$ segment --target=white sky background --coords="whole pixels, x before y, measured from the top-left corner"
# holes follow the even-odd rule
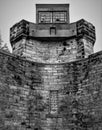
[[[96,41],[94,49],[94,53],[95,52],[102,50],[102,0],[0,0],[0,30],[2,37],[3,41],[9,45],[10,47],[9,36],[9,30],[14,24],[18,22],[22,19],[23,19],[27,20],[31,22],[35,22],[35,13],[36,15],[35,8],[35,4],[42,3],[54,3],[52,4],[60,3],[64,4],[65,3],[70,4],[70,22],[75,22],[83,18],[89,22],[91,22],[96,28]]]

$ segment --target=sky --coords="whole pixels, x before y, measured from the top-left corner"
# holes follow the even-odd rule
[[[102,50],[102,0],[0,0],[0,31],[3,41],[8,44],[9,48],[12,48],[10,47],[9,34],[9,30],[14,24],[18,22],[22,19],[23,19],[27,20],[31,22],[35,22],[36,11],[35,4],[46,4],[44,3],[51,4],[49,3],[56,4],[66,4],[64,3],[70,4],[70,23],[75,22],[83,18],[89,22],[90,22],[95,26],[96,30],[96,40],[94,48],[94,52],[96,52]]]

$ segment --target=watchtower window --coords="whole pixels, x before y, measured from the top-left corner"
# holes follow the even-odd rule
[[[40,11],[39,14],[39,23],[63,23],[67,22],[67,20],[66,11],[58,11],[60,12],[52,11],[47,11],[49,12],[45,11]]]
[[[39,23],[52,23],[52,13],[50,12],[39,12]]]
[[[66,22],[66,12],[53,12],[53,22],[56,23],[61,23]]]

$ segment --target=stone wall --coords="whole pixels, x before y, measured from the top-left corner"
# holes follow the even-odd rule
[[[90,55],[93,54],[94,50],[93,52],[93,46],[94,46],[92,42],[85,38],[81,38],[79,39],[78,40],[78,57],[79,59],[86,58]]]
[[[24,38],[15,43],[15,44],[13,48],[13,54],[21,56],[21,57],[25,57],[25,59],[36,62],[45,63],[64,63],[78,60],[79,59],[87,58],[89,55],[93,54],[93,44],[89,41],[84,38],[83,38],[76,40],[76,38],[70,39],[71,40],[59,41],[47,41],[31,40],[32,39],[26,40],[28,39]]]
[[[19,57],[20,56],[15,56],[11,54],[0,52],[0,130],[101,130],[102,128],[102,51],[91,55],[85,59],[74,62],[66,63],[52,64],[31,62]]]
[[[36,62],[45,63],[60,63],[73,61],[77,60],[78,55],[77,52],[77,43],[76,39],[72,39],[64,41],[59,41],[59,42],[57,41],[53,42],[49,41],[45,41],[31,40],[21,39],[20,41],[15,44],[15,50],[12,52],[16,55],[18,55],[24,57],[28,60]]]

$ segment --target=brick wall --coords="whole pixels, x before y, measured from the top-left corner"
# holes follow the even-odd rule
[[[14,55],[2,52],[0,52],[0,130],[101,130],[102,128],[102,51],[89,56],[89,58],[81,60],[74,62],[66,63],[52,64],[48,64],[32,62],[24,60],[24,59]]]

